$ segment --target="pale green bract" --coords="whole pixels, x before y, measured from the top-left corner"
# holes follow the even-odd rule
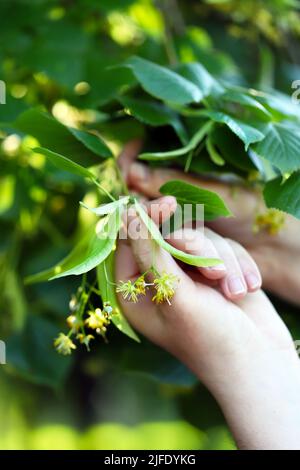
[[[103,302],[109,302],[113,309],[113,313],[111,319],[114,324],[120,331],[139,343],[140,341],[137,335],[131,327],[122,313],[116,294],[114,281],[115,279],[114,265],[115,261],[115,251],[112,251],[108,257],[97,268],[97,276],[98,286]]]
[[[51,280],[70,275],[79,275],[87,272],[93,269],[109,256],[115,245],[117,236],[121,225],[121,220],[122,208],[119,206],[113,211],[91,228],[84,237],[74,248],[69,255],[53,267],[40,273],[30,276],[26,280],[27,283],[42,282],[42,281]]]
[[[165,241],[162,236],[157,226],[144,210],[137,200],[135,200],[135,208],[142,221],[145,225],[154,241],[156,243],[169,253],[175,258],[185,263],[193,266],[202,267],[209,267],[217,265],[221,263],[221,260],[213,258],[206,258],[189,254],[175,248]]]

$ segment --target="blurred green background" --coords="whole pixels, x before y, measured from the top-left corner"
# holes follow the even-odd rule
[[[98,125],[116,154],[125,141],[143,132],[129,120],[125,130],[114,129],[114,139],[105,125],[105,112],[110,111],[108,103],[120,88],[122,71],[110,67],[134,53],[161,64],[170,64],[177,56],[182,62],[199,61],[216,77],[236,83],[265,89],[273,87],[290,94],[292,81],[300,78],[299,55],[300,24],[297,0],[160,0],[0,0],[0,79],[6,83],[6,105],[0,105],[0,338],[7,342],[7,365],[0,365],[0,449],[233,449],[234,445],[221,413],[213,398],[181,364],[145,340],[140,345],[132,342],[115,330],[110,333],[108,345],[97,343],[89,354],[82,350],[71,357],[61,357],[52,348],[53,339],[63,327],[70,297],[79,285],[77,278],[64,278],[50,283],[24,287],[24,276],[51,265],[69,250],[85,223],[77,201],[89,197],[89,189],[82,180],[50,167],[41,156],[31,154],[32,138],[18,134],[7,124],[26,108],[42,106],[67,125]],[[300,338],[300,323],[296,309],[278,302],[278,307],[292,330],[295,339]]]

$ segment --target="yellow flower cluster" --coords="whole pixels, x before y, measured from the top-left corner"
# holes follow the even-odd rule
[[[113,308],[109,302],[104,302],[103,308],[89,309],[85,315],[85,308],[88,301],[89,297],[83,290],[79,292],[79,297],[73,296],[70,303],[70,314],[66,320],[69,330],[69,334],[60,333],[54,341],[54,345],[59,354],[68,355],[77,347],[73,341],[72,336],[81,344],[85,345],[88,351],[90,350],[90,342],[95,339],[95,335],[86,333],[87,328],[102,336],[105,341],[107,329],[111,321],[111,317],[113,313]],[[179,280],[177,276],[164,272],[160,275],[153,267],[134,281],[121,281],[116,288],[116,292],[120,293],[126,300],[136,303],[141,295],[146,295],[148,289],[151,285],[156,294],[152,297],[152,301],[158,304],[166,302],[170,305],[176,289]],[[154,276],[153,283],[146,283],[145,275],[151,271]]]
[[[66,335],[62,333],[61,332],[54,342],[54,345],[57,351],[58,352],[63,355],[70,355],[72,351],[72,350],[76,349],[76,346],[70,338]]]
[[[72,332],[73,333],[78,332],[81,328],[83,324],[82,320],[74,315],[69,315],[71,316],[68,316],[66,321],[68,325]]]
[[[175,293],[176,288],[179,281],[178,277],[173,274],[163,273],[160,277],[154,280],[154,288],[156,289],[156,293],[153,297],[152,300],[159,304],[165,301],[170,305],[171,305],[170,301],[173,297]]]
[[[82,333],[79,333],[76,338],[80,341],[80,343],[85,345],[88,351],[90,351],[90,347],[89,344],[92,339],[94,339],[94,336],[90,334],[86,335]]]
[[[135,303],[138,302],[138,297],[141,295],[145,295],[146,293],[146,289],[147,285],[145,281],[144,276],[140,276],[133,284],[133,282],[129,280],[125,282],[126,281],[120,281],[120,284],[117,286],[116,291],[117,293],[121,293],[124,299]]]
[[[88,313],[88,317],[85,321],[85,325],[86,324],[88,328],[95,330],[97,334],[105,335],[108,326],[110,322],[109,314],[103,309],[103,311],[99,308],[97,308],[93,311],[89,311]]]
[[[153,283],[146,283],[143,275],[138,278],[135,282],[129,281],[121,281],[117,287],[115,292],[121,293],[124,299],[135,303],[139,301],[138,300],[140,295],[146,295],[146,291],[149,286],[153,286],[157,293],[152,297],[152,301],[158,304],[166,301],[170,306],[170,301],[174,295],[177,285],[179,281],[178,277],[173,274],[164,273],[159,276],[154,279]]]
[[[274,235],[278,234],[285,224],[285,214],[277,209],[268,209],[265,213],[257,215],[254,223],[253,228],[254,233],[257,233],[265,229],[270,235]]]
[[[94,335],[86,333],[85,328],[86,327],[93,330],[100,335],[106,340],[106,334],[108,325],[110,324],[113,308],[109,302],[105,302],[102,310],[99,308],[87,311],[87,317],[84,321],[81,314],[77,313],[77,315],[73,314],[69,315],[66,320],[67,324],[70,329],[69,334],[60,333],[58,337],[54,341],[54,345],[58,353],[65,355],[71,354],[72,350],[76,349],[76,346],[71,338],[72,335],[76,335],[76,338],[80,343],[85,345],[88,351],[90,351],[90,344],[91,340],[95,339]]]

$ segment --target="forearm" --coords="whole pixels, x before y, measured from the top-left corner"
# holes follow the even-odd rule
[[[239,448],[252,450],[257,449],[267,450],[300,449],[300,372],[299,359],[293,351],[276,353],[272,351],[250,357],[246,362],[237,360],[235,365],[231,364],[224,364],[224,368],[209,386],[212,392],[219,403]]]

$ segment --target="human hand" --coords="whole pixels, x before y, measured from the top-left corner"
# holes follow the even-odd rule
[[[256,215],[265,213],[266,209],[260,193],[252,190],[219,182],[211,181],[176,170],[160,168],[152,169],[143,164],[134,162],[140,150],[141,141],[132,141],[125,148],[120,158],[120,164],[126,175],[129,187],[149,198],[154,198],[160,195],[159,188],[168,181],[174,179],[181,179],[188,182],[216,192],[223,198],[235,217],[228,219],[219,219],[208,226],[221,235],[235,240],[242,244],[247,249],[258,265],[264,279],[264,288],[296,304],[300,304],[300,221],[287,214],[285,224],[279,233],[271,236],[265,229],[255,234],[253,228]]]
[[[294,448],[300,441],[299,427],[294,416],[300,417],[299,397],[300,385],[299,361],[289,333],[264,293],[259,289],[260,283],[251,287],[247,280],[247,273],[259,274],[255,263],[242,247],[209,231],[201,235],[195,231],[194,235],[198,251],[194,248],[192,253],[204,256],[217,256],[225,262],[222,270],[181,268],[170,255],[147,237],[147,230],[137,216],[131,216],[128,231],[130,242],[121,240],[117,248],[116,279],[121,281],[134,280],[153,266],[160,275],[164,272],[177,276],[180,280],[170,305],[166,302],[156,305],[151,301],[153,294],[150,290],[136,303],[129,303],[119,296],[123,311],[134,328],[181,360],[205,383],[219,402],[240,447],[249,448]],[[155,202],[157,209],[150,213],[157,223],[170,216],[177,206],[174,198],[167,197]],[[191,240],[191,228],[180,231],[181,237],[170,237],[169,242],[182,250]],[[233,273],[242,279],[245,286],[244,291],[235,294],[228,291],[229,280]],[[163,213],[158,209],[163,205]],[[288,437],[289,431],[295,434]],[[150,275],[149,283],[154,280]]]

